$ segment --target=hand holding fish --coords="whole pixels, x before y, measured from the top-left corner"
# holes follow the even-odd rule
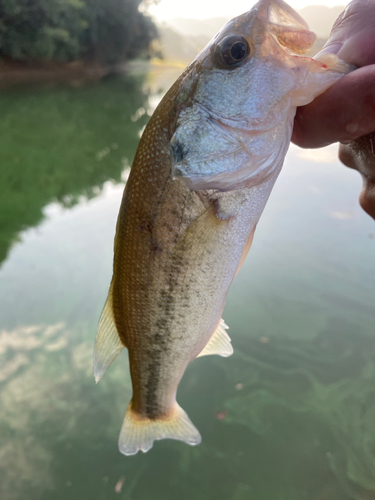
[[[375,219],[375,151],[374,147],[375,125],[375,15],[375,2],[366,0],[353,0],[336,21],[329,39],[321,52],[335,53],[342,59],[358,67],[356,71],[348,74],[310,104],[298,109],[295,121],[292,141],[301,147],[312,148],[322,147],[337,141],[341,142],[339,153],[340,160],[347,166],[358,170],[363,178],[363,188],[359,198],[362,208]]]

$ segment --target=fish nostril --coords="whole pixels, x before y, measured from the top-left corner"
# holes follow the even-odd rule
[[[182,144],[178,141],[175,141],[172,145],[172,152],[175,163],[180,163],[187,154],[188,152],[188,148],[187,148]]]

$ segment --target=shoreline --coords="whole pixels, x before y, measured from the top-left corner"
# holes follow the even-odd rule
[[[106,66],[96,63],[87,63],[79,60],[67,63],[45,62],[36,63],[13,61],[0,61],[0,88],[16,85],[53,82],[54,83],[63,83],[78,84],[89,81],[97,81],[119,69],[114,66]]]
[[[26,84],[57,83],[69,84],[75,86],[80,86],[86,83],[98,81],[104,77],[114,74],[121,74],[129,72],[147,72],[151,69],[175,69],[185,67],[185,64],[178,61],[166,61],[155,59],[150,60],[135,60],[106,66],[99,63],[89,63],[79,60],[67,63],[49,62],[40,62],[0,61],[0,89]]]

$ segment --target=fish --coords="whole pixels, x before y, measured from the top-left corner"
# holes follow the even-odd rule
[[[119,435],[119,451],[126,455],[133,455],[140,451],[147,452],[156,440],[169,438],[196,445],[201,442],[200,433],[176,400],[177,388],[188,364],[200,356],[213,355],[229,356],[234,352],[222,315],[227,293],[250,248],[256,226],[280,171],[290,142],[296,107],[307,104],[350,71],[350,67],[333,54],[325,54],[315,58],[306,56],[316,38],[306,23],[284,0],[260,0],[252,9],[228,22],[180,76],[159,104],[142,135],[125,189],[118,217],[114,246],[113,274],[106,302],[99,321],[94,350],[94,375],[97,383],[123,348],[127,347],[133,392]]]

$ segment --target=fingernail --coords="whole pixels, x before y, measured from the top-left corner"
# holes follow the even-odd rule
[[[328,44],[324,46],[322,50],[317,54],[316,54],[315,58],[321,54],[330,53],[337,54],[343,45],[343,43],[336,42],[334,43]]]
[[[345,128],[346,132],[351,135],[355,134],[358,130],[359,128],[359,124],[355,122],[350,122],[352,123],[348,123]]]

